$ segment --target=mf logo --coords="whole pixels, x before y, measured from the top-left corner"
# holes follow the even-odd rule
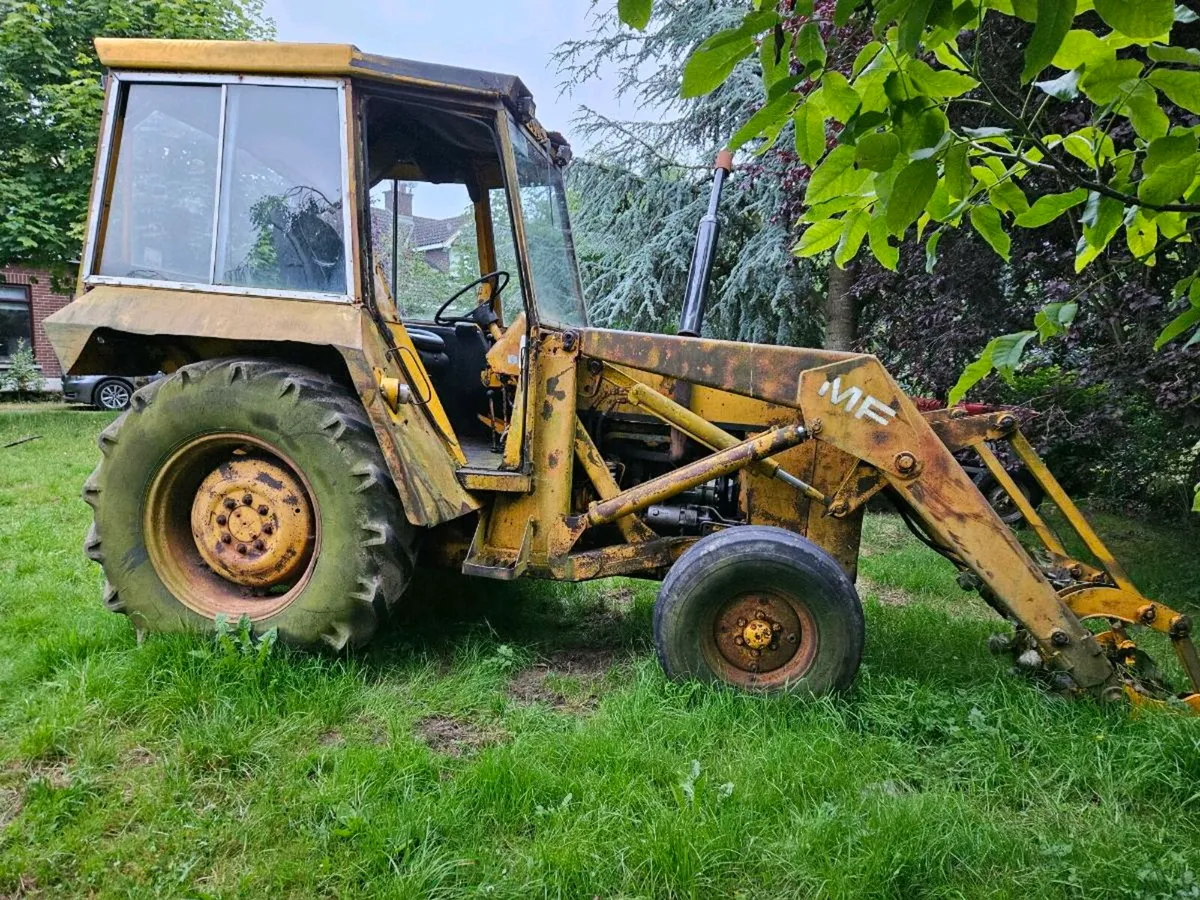
[[[820,388],[818,394],[822,397],[828,396],[831,403],[835,406],[843,405],[847,413],[855,412],[855,418],[866,418],[885,427],[897,415],[896,411],[873,396],[867,395],[858,387],[848,385],[843,391],[840,377],[835,377],[832,382],[826,380]]]

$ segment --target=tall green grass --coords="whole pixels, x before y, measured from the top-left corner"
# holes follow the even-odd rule
[[[649,641],[654,584],[626,581],[569,587],[540,583],[494,586],[459,597],[424,582],[413,592],[410,614],[367,652],[336,660],[277,649],[264,659],[199,638],[150,636],[140,648],[126,622],[99,607],[100,574],[79,551],[89,512],[77,494],[96,457],[94,438],[107,415],[57,411],[0,414],[0,444],[36,432],[42,439],[0,452],[0,896],[41,890],[46,896],[711,897],[1195,896],[1200,829],[1200,721],[1169,714],[1139,715],[1054,699],[986,653],[984,640],[1003,625],[954,584],[954,572],[885,516],[867,521],[868,637],[864,667],[850,695],[817,701],[752,697],[663,679]],[[527,702],[509,692],[515,675],[567,647],[590,647],[606,661],[606,674],[552,673],[554,689],[589,703]],[[1185,578],[1143,562],[1161,600],[1182,604],[1195,598]],[[440,751],[426,744],[422,726],[432,715],[454,722],[466,740]],[[1178,537],[1104,519],[1130,532],[1124,542],[1167,541],[1181,559],[1190,551]]]

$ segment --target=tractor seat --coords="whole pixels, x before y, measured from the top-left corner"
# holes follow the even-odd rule
[[[408,328],[407,332],[414,345],[419,352],[433,354],[445,353],[446,348],[445,341],[441,336],[433,332],[415,328]]]

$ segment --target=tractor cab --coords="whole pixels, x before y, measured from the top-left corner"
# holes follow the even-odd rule
[[[562,170],[571,153],[565,142],[537,124],[530,94],[516,77],[366,55],[349,46],[99,40],[98,51],[109,72],[106,113],[79,292],[159,290],[164,307],[232,297],[274,298],[366,309],[388,338],[391,354],[462,464],[498,468],[520,374],[521,338],[532,327],[570,328],[587,324],[570,231]],[[181,334],[176,364],[204,355]],[[513,325],[521,333],[512,335],[493,368],[488,353]]]

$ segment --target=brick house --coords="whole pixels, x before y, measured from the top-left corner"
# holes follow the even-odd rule
[[[18,266],[0,267],[0,369],[6,368],[9,355],[15,350],[20,339],[32,345],[38,363],[45,378],[55,380],[61,377],[61,371],[43,327],[44,320],[51,314],[67,305],[72,299],[70,294],[58,293],[53,290],[49,271]]]

